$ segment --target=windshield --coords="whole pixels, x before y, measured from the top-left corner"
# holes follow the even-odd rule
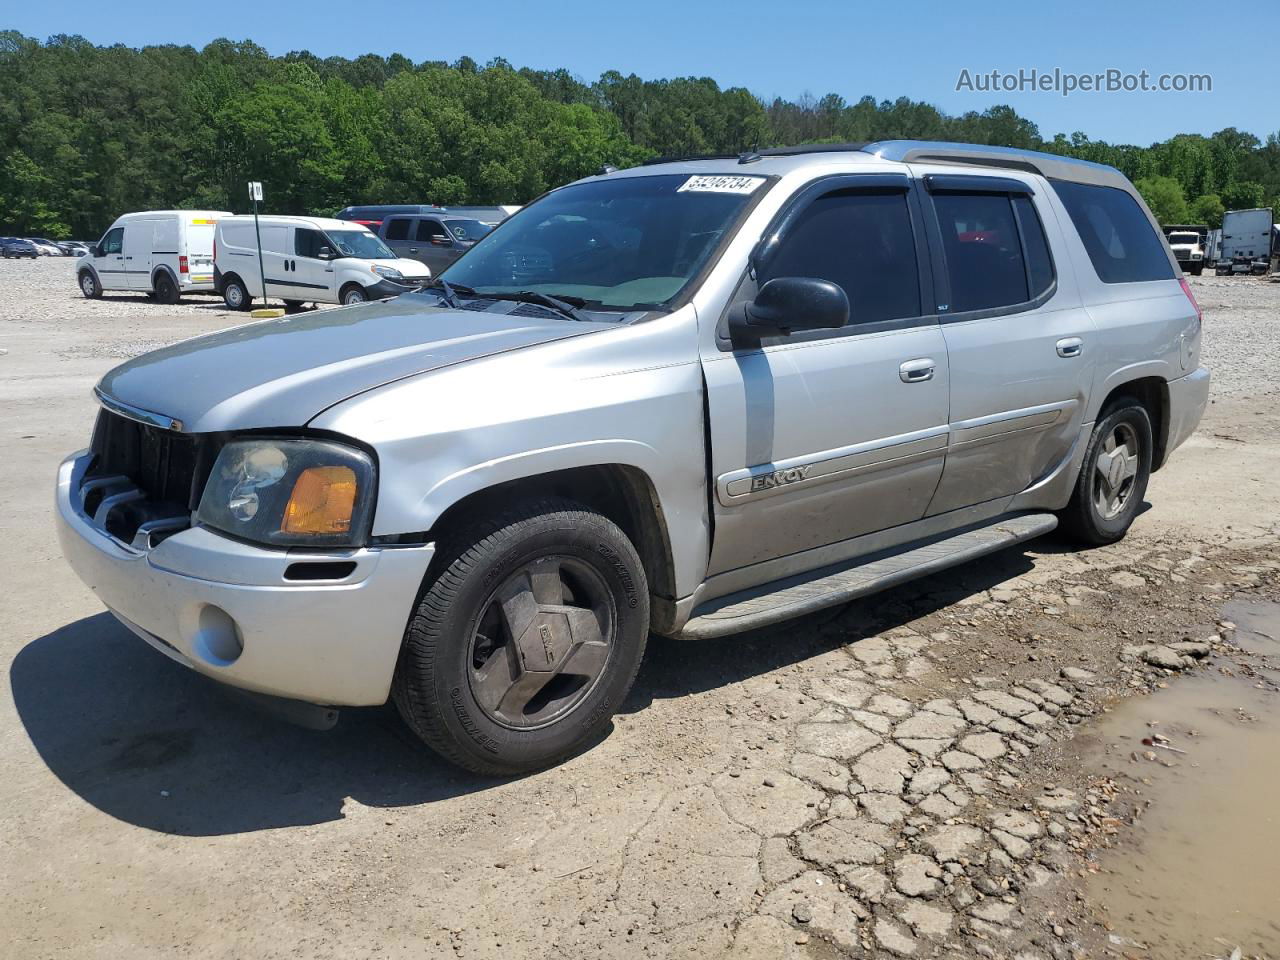
[[[396,255],[375,235],[364,230],[328,230],[326,235],[339,253],[345,256],[367,259],[395,259]]]
[[[1185,244],[1194,245],[1199,242],[1199,235],[1194,233],[1175,233],[1170,235],[1169,240],[1170,244]]]
[[[447,219],[444,224],[458,241],[476,241],[490,232],[491,226],[474,219]]]
[[[662,308],[681,293],[740,220],[750,200],[766,182],[765,176],[692,176],[683,174],[627,177],[599,180],[564,187],[523,209],[444,272],[442,279],[483,292],[531,292],[582,299],[588,309],[626,310]]]

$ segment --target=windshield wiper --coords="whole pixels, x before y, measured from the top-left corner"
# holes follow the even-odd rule
[[[582,322],[590,322],[589,318],[582,314],[578,308],[586,304],[586,299],[568,295],[560,297],[534,291],[500,292],[472,291],[476,295],[487,299],[502,300],[534,304],[549,308],[572,320]]]
[[[440,301],[453,309],[463,309],[456,295],[475,296],[475,290],[466,285],[458,284],[452,284],[441,278],[436,278],[420,289],[426,290],[437,289],[441,291]]]

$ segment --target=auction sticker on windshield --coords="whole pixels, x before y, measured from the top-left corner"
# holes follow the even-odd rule
[[[751,194],[765,181],[764,177],[723,175],[695,175],[690,177],[678,188],[677,192],[707,192],[741,194]]]

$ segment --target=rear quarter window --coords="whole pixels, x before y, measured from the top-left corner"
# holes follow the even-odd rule
[[[1106,283],[1124,283],[1173,279],[1174,274],[1163,244],[1143,210],[1127,191],[1118,188],[1054,180],[1052,184],[1067,211],[1100,280]]]

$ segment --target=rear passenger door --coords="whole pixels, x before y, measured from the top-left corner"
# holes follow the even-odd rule
[[[848,326],[767,338],[755,346],[735,344],[728,339],[727,316],[720,318],[716,350],[702,354],[709,416],[715,521],[709,572],[715,574],[798,553],[922,518],[941,476],[947,441],[948,367],[944,339],[931,308],[932,295],[919,204],[905,175],[852,175],[825,178],[800,191],[769,228],[732,302],[750,300],[769,279],[789,276],[818,277],[841,285],[851,304]]]
[[[124,267],[126,272],[128,289],[145,291],[151,289],[150,271],[152,259],[154,220],[132,220],[126,223],[124,231]]]
[[[1050,248],[1063,249],[1061,229],[1046,195],[1046,181],[1032,174],[993,177],[930,173],[921,178],[928,206],[938,312],[950,362],[951,379],[948,452],[942,480],[927,513],[932,515],[1017,494],[1049,474],[1070,455],[1078,437],[1092,379],[1094,327],[1065,263],[1057,263]]]
[[[433,218],[422,218],[417,225],[418,251],[412,254],[429,267],[433,276],[438,274],[460,256],[457,242],[440,221]]]
[[[413,235],[415,225],[414,218],[403,216],[395,216],[386,218],[384,225],[383,238],[386,243],[398,257],[419,259],[417,249],[418,245]]]

